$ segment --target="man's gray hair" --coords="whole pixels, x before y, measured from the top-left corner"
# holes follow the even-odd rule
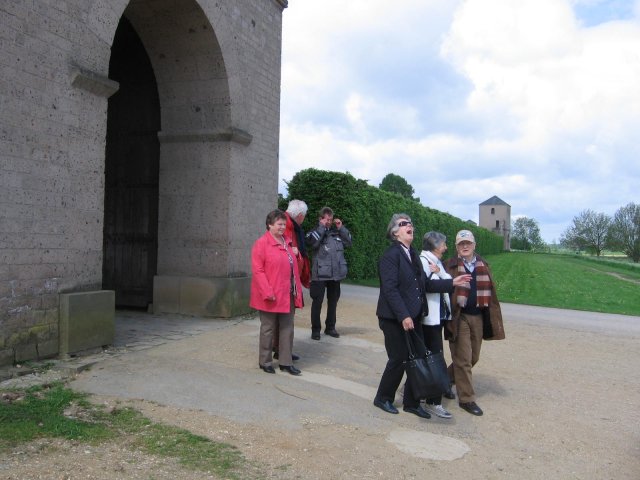
[[[303,200],[294,199],[289,202],[286,212],[293,218],[297,218],[296,217],[301,214],[306,216],[308,210],[308,206]]]
[[[426,251],[433,251],[441,245],[441,244],[446,243],[446,236],[440,232],[430,231],[425,234],[423,238],[422,249]]]
[[[397,213],[393,214],[387,228],[387,237],[391,240],[396,240],[396,235],[400,227],[397,225],[399,221],[404,220],[411,222],[411,217],[404,213]]]

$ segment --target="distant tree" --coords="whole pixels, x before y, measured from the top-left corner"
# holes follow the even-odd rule
[[[379,186],[380,189],[386,191],[400,194],[404,197],[415,201],[420,203],[420,198],[414,198],[414,188],[402,177],[392,173],[388,173],[383,179]]]
[[[594,252],[599,257],[606,245],[609,228],[611,224],[611,218],[607,215],[603,213],[597,213],[589,209],[586,209],[573,219],[573,225],[567,228],[563,234],[560,242],[566,246],[580,250],[585,250]]]
[[[513,225],[511,237],[511,244],[512,248],[522,250],[533,250],[542,248],[546,246],[545,243],[541,237],[538,222],[534,219],[526,217],[522,217],[517,219],[516,219]]]
[[[636,204],[632,202],[617,210],[614,216],[609,232],[608,242],[611,248],[620,249],[630,258],[636,263],[640,261],[640,204]]]

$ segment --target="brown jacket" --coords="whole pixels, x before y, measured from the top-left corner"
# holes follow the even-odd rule
[[[484,262],[489,272],[489,276],[492,286],[492,293],[489,307],[482,309],[483,323],[483,340],[500,340],[505,339],[505,335],[500,305],[497,296],[495,285],[489,268],[489,264],[483,258],[476,254],[476,257]],[[456,341],[460,319],[461,309],[457,302],[457,295],[455,293],[451,295],[452,315],[450,321],[445,322],[444,329],[444,335],[446,340]],[[458,257],[453,257],[446,262],[446,267],[449,274],[454,278],[460,274],[457,269]]]

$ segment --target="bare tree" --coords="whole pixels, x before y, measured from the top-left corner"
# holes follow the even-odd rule
[[[640,204],[636,204],[632,202],[621,208],[616,211],[609,232],[609,241],[612,247],[621,249],[624,253],[636,263],[640,261]]]
[[[582,249],[595,252],[599,257],[607,244],[607,237],[612,218],[603,213],[597,213],[589,209],[586,209],[573,219],[573,225],[566,229],[561,238],[561,243],[577,249]]]

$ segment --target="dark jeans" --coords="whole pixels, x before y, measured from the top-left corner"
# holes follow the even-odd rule
[[[340,281],[326,280],[328,281],[311,281],[310,288],[310,295],[312,299],[311,312],[311,320],[312,332],[320,332],[321,328],[321,322],[320,315],[326,291],[327,299],[327,304],[325,324],[325,331],[334,330],[336,325],[336,318],[337,304],[340,297]]]
[[[395,398],[395,394],[405,373],[405,362],[408,358],[408,351],[405,336],[405,332],[401,324],[394,319],[379,319],[379,325],[384,334],[386,352],[388,356],[388,360],[379,385],[376,398],[382,401],[388,400],[392,403]],[[414,397],[410,383],[407,379],[404,389],[403,405],[407,407],[416,407],[420,404],[420,399]],[[422,326],[419,320],[413,319],[417,335],[422,336]]]
[[[430,351],[435,353],[443,351],[443,338],[442,334],[443,326],[441,325],[422,325],[423,337],[426,348]],[[439,405],[442,403],[442,395],[426,399],[426,404]]]

